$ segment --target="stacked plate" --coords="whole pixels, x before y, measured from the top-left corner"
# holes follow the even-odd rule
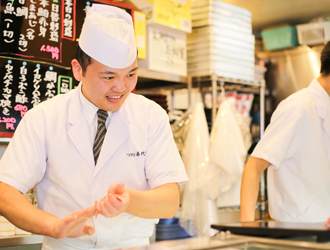
[[[254,51],[255,39],[252,33],[251,16],[251,12],[245,9],[226,3],[216,0],[192,0],[191,3],[192,24],[193,28],[192,33],[187,34],[187,51],[188,75],[208,75],[214,73],[220,76],[245,80],[254,80]]]

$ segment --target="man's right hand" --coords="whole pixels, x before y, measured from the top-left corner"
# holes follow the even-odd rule
[[[95,228],[92,226],[86,224],[86,223],[88,219],[93,217],[95,213],[95,206],[91,206],[84,209],[75,212],[62,219],[58,219],[58,220],[55,224],[53,230],[53,235],[49,235],[51,236],[58,239],[62,238],[69,237],[73,238],[78,237],[85,235],[91,235],[95,233]]]
[[[39,209],[34,206],[15,188],[7,184],[0,182],[0,213],[16,226],[22,229],[35,234],[44,235],[59,239],[66,237],[79,237],[85,235],[92,235],[95,231],[94,227],[87,224],[87,220],[95,215],[95,206],[91,206],[81,210],[76,211],[62,219]]]

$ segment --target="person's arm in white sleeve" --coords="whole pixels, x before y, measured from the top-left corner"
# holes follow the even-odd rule
[[[113,217],[124,212],[132,214],[139,217],[152,219],[159,218],[173,218],[179,209],[180,200],[178,184],[176,183],[168,183],[147,191],[140,191],[129,189],[125,189],[123,183],[117,183],[110,186],[108,194],[95,204],[98,212],[99,213],[106,217]]]
[[[75,237],[79,237],[87,234],[90,235],[96,231],[92,226],[86,225],[86,221],[95,214],[95,205],[75,212],[62,219],[41,210],[32,205],[17,189],[7,184],[0,182],[0,214],[5,217],[16,226],[22,229],[30,232],[36,234],[50,236],[54,238]]]
[[[127,212],[140,217],[149,218],[170,218],[174,217],[177,212],[179,208],[180,200],[179,192],[179,188],[177,183],[169,183],[160,186],[152,190],[142,192],[142,191],[129,190],[131,202],[127,210]]]
[[[242,177],[241,184],[241,194],[240,199],[241,205],[241,222],[255,221],[255,208],[258,196],[259,188],[259,181],[263,172],[270,164],[269,162],[263,159],[257,158],[250,156],[245,166]]]

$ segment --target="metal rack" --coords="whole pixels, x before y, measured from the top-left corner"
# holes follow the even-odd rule
[[[160,87],[164,89],[170,89],[173,96],[174,90],[186,88],[188,89],[188,108],[191,109],[191,96],[193,88],[200,88],[207,87],[211,88],[212,94],[212,108],[211,127],[214,124],[217,110],[216,104],[217,92],[220,88],[225,88],[225,90],[239,90],[243,92],[259,94],[260,96],[260,139],[263,135],[265,127],[265,95],[267,91],[265,87],[265,79],[249,81],[249,80],[236,79],[220,76],[216,74],[193,76],[184,77],[176,75],[143,69],[139,68],[139,76],[138,87],[150,89],[155,89]],[[264,172],[260,180],[259,201],[260,217],[264,220],[266,209],[266,187],[265,174]],[[172,102],[172,107],[175,105]]]
[[[219,76],[215,74],[204,76],[189,76],[187,80],[188,90],[191,94],[191,89],[197,87],[210,86],[211,82],[212,96],[212,125],[214,124],[216,113],[216,102],[218,86],[223,87],[227,89],[236,89],[238,88],[244,91],[256,93],[255,90],[259,89],[260,99],[260,133],[261,131],[260,137],[262,137],[265,125],[264,121],[264,117],[265,111],[264,112],[265,96],[265,81],[261,80],[247,81],[249,80],[236,79]],[[191,103],[191,100],[188,101]]]
[[[217,94],[218,88],[231,89],[239,89],[245,92],[254,93],[258,93],[260,96],[260,138],[262,138],[264,132],[265,126],[265,95],[266,91],[265,86],[265,80],[256,80],[250,81],[246,80],[229,78],[217,75],[215,73],[210,75],[196,76],[189,76],[187,80],[187,84],[189,95],[189,109],[191,106],[191,92],[193,88],[211,87],[212,93],[212,110],[211,125],[214,125],[217,109],[216,104]],[[261,219],[265,219],[266,205],[266,188],[265,173],[262,174],[260,181],[259,197],[260,215]]]

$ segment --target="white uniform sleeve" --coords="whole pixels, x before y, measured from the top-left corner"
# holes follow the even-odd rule
[[[188,181],[184,165],[180,156],[174,140],[170,125],[168,116],[164,110],[161,107],[152,105],[149,111],[149,117],[150,119],[148,131],[149,135],[147,152],[146,157],[146,176],[149,184],[152,189],[158,186],[168,183],[177,183],[182,184]]]
[[[46,169],[46,154],[45,129],[42,120],[36,117],[39,113],[35,110],[31,110],[24,115],[17,128],[12,139],[9,144],[0,162],[0,181],[8,184],[14,187],[24,194],[42,180]]]
[[[264,159],[272,164],[270,167],[273,168],[279,168],[279,167],[283,161],[293,156],[297,150],[301,137],[302,126],[304,118],[304,107],[300,104],[296,102],[286,100],[279,104],[279,105],[272,115],[271,121],[266,130],[263,137],[258,143],[252,154],[253,157]]]

